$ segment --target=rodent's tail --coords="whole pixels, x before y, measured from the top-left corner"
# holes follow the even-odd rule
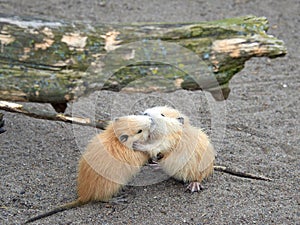
[[[80,201],[79,199],[72,202],[67,203],[52,210],[45,213],[32,218],[31,218],[25,222],[25,224],[30,223],[43,218],[50,216],[59,212],[61,212],[65,210],[77,207],[87,203]]]

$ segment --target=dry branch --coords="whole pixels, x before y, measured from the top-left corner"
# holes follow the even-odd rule
[[[272,179],[264,176],[262,175],[257,175],[255,174],[242,172],[231,169],[225,166],[214,166],[214,170],[230,174],[236,176],[245,178],[261,180],[270,181],[272,181]]]
[[[3,110],[15,113],[20,113],[30,117],[41,119],[50,120],[60,121],[70,123],[79,124],[79,125],[95,127],[100,129],[104,129],[109,122],[110,121],[98,120],[93,122],[90,118],[83,118],[75,117],[57,113],[52,113],[48,111],[43,111],[30,108],[23,105],[5,101],[0,101],[0,110]],[[225,166],[219,166],[215,165],[214,170],[240,177],[259,180],[272,181],[272,179],[264,176],[255,174],[242,172],[234,170]],[[6,131],[3,127],[4,123],[3,115],[4,114],[0,113],[0,134]]]
[[[30,117],[41,119],[59,121],[87,126],[95,127],[101,129],[105,129],[106,126],[109,121],[100,120],[94,121],[93,121],[89,118],[83,118],[75,117],[58,113],[51,112],[43,110],[39,110],[24,106],[24,105],[14,103],[5,101],[0,101],[0,109],[3,110],[15,113],[20,113]]]

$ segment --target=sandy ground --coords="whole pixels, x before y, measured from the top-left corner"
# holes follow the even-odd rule
[[[213,20],[243,15],[253,14],[257,16],[266,16],[270,22],[270,33],[285,41],[289,54],[283,58],[273,59],[258,58],[248,61],[244,70],[235,76],[230,83],[232,91],[229,98],[225,103],[226,108],[225,127],[210,130],[217,152],[217,163],[244,171],[261,174],[274,178],[273,182],[250,180],[216,172],[212,179],[204,183],[205,189],[200,193],[184,193],[184,185],[172,179],[145,186],[128,186],[114,202],[108,204],[100,203],[89,204],[83,207],[63,212],[42,220],[35,224],[300,224],[299,169],[299,137],[300,131],[299,120],[299,92],[300,88],[299,47],[300,2],[296,0],[282,1],[265,0],[261,1],[237,0],[223,1],[219,0],[205,1],[152,1],[140,0],[136,1],[54,0],[43,1],[33,0],[0,0],[0,13],[50,19],[85,20],[89,22],[120,22],[163,21],[176,22]],[[5,112],[7,132],[0,135],[1,168],[0,201],[0,224],[19,224],[29,217],[76,198],[76,179],[77,163],[86,139],[85,132],[69,124],[34,119],[24,116]],[[207,129],[211,128],[211,115],[206,95],[200,92],[179,91],[171,94],[132,95],[104,92],[99,94],[103,107],[98,110],[104,115],[122,115],[138,107],[143,108],[155,103],[169,102],[190,116],[192,123]],[[142,184],[144,177],[137,177],[136,184]],[[153,173],[152,179],[160,174]],[[225,135],[215,135],[219,132]]]

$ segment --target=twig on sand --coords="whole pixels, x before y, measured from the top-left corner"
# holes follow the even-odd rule
[[[0,109],[3,110],[15,113],[18,113],[23,114],[27,116],[35,118],[48,120],[59,121],[87,126],[95,127],[101,129],[105,129],[106,125],[107,125],[108,121],[104,120],[97,120],[93,121],[89,118],[84,118],[69,116],[64,114],[51,112],[43,110],[39,110],[32,108],[19,104],[5,101],[0,101]]]
[[[269,181],[273,181],[273,179],[266,177],[262,175],[257,175],[255,174],[242,172],[231,169],[225,166],[214,166],[214,170],[221,172],[227,173],[232,175],[245,178],[261,180]]]

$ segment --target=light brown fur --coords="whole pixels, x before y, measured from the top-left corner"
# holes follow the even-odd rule
[[[159,162],[159,163],[164,171],[171,176],[179,180],[186,182],[199,182],[208,177],[213,173],[213,168],[215,156],[213,146],[212,146],[208,137],[201,129],[194,127],[190,124],[188,117],[176,110],[169,107],[164,106],[162,107],[156,107],[148,109],[144,112],[155,120],[159,119],[159,120],[171,118],[183,121],[183,128],[182,133],[178,133],[173,134],[174,141],[164,137],[168,136],[172,136],[172,131],[166,129],[164,135],[161,135],[156,141],[158,143],[162,143],[166,146],[171,145],[172,147],[165,149],[155,149],[154,144],[141,146],[142,151],[148,150],[153,157],[160,150],[164,157]],[[153,143],[155,140],[151,139]]]
[[[58,212],[85,204],[91,201],[107,201],[117,194],[123,185],[126,185],[140,170],[143,165],[148,161],[149,155],[146,153],[132,150],[133,143],[145,142],[149,137],[150,131],[152,128],[152,118],[145,116],[125,116],[116,119],[108,125],[105,131],[93,138],[87,147],[79,162],[78,183],[78,199],[70,203],[63,205],[43,214],[30,219],[25,223],[28,223],[49,216]]]

